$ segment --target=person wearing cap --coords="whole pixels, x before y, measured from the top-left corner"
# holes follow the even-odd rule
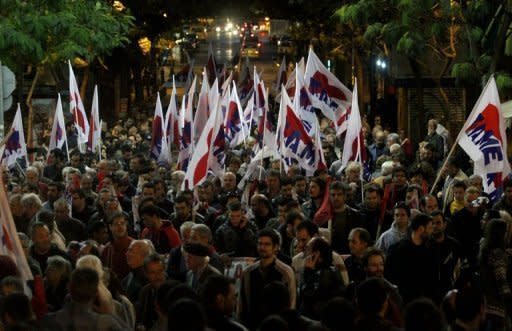
[[[190,286],[193,290],[198,291],[206,281],[209,276],[220,273],[217,269],[209,265],[209,248],[201,243],[195,242],[189,242],[183,246],[186,268],[187,266],[188,271],[186,275],[186,284]]]

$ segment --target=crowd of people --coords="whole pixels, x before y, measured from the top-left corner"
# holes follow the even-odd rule
[[[512,308],[510,247],[512,236],[512,181],[504,183],[502,198],[494,204],[483,191],[482,177],[472,173],[471,163],[463,153],[454,153],[445,161],[451,143],[448,133],[433,119],[429,121],[427,137],[415,144],[402,132],[392,132],[375,117],[370,125],[364,120],[365,143],[369,158],[366,170],[361,164],[352,162],[340,172],[339,142],[331,128],[323,127],[322,141],[328,168],[307,177],[297,165],[284,174],[279,160],[266,159],[252,177],[242,181],[251,161],[251,142],[227,152],[226,169],[221,177],[211,176],[193,191],[181,190],[185,172],[168,165],[160,165],[149,158],[151,119],[140,112],[103,132],[102,158],[75,150],[72,127],[68,133],[69,159],[61,149],[33,155],[33,162],[23,171],[3,171],[10,207],[34,280],[29,283],[29,296],[17,267],[7,255],[0,258],[1,319],[5,330],[376,330],[509,330]],[[372,173],[361,180],[363,170]],[[433,186],[438,173],[441,179]]]

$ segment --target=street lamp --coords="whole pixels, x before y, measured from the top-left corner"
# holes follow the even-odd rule
[[[377,70],[378,69],[379,69],[383,70],[387,68],[387,64],[385,60],[383,59],[378,58],[376,61]]]

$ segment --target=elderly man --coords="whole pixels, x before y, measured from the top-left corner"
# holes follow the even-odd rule
[[[209,276],[220,273],[217,269],[209,265],[208,261],[209,261],[208,257],[209,251],[208,247],[199,243],[195,243],[191,242],[186,244],[183,246],[185,261],[188,271],[186,277],[186,282],[193,290],[198,291],[204,284]]]
[[[40,181],[40,174],[39,169],[33,166],[28,166],[25,172],[25,183],[29,183],[35,185],[39,188],[40,193],[40,197],[44,200],[48,199],[47,198],[48,185]]]
[[[78,220],[69,216],[70,212],[69,206],[66,200],[61,198],[54,202],[55,221],[59,230],[63,235],[67,242],[74,241],[82,241],[86,239],[86,233],[84,224]]]
[[[144,272],[144,259],[151,254],[155,252],[153,245],[149,240],[133,240],[126,253],[126,261],[131,270],[130,272],[122,281],[123,288],[126,290],[127,296],[133,303],[137,302],[138,297],[140,290],[149,282]]]
[[[42,203],[38,195],[34,193],[27,193],[29,194],[24,194],[22,198],[21,199],[21,203],[22,207],[24,210],[24,215],[27,220],[32,220],[35,216],[42,208]]]

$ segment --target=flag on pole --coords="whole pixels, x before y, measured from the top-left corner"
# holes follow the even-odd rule
[[[178,157],[179,170],[187,171],[189,161],[194,149],[193,114],[193,101],[196,87],[196,83],[197,77],[195,77],[191,85],[189,92],[183,96],[182,103],[182,107],[180,113],[180,149]]]
[[[263,110],[263,114],[259,118],[256,136],[257,143],[254,145],[253,154],[256,154],[260,151],[265,147],[271,151],[277,151],[276,138],[276,131],[275,126],[276,120],[273,112],[269,112],[268,97],[268,88],[264,94],[265,106]],[[253,115],[256,116],[255,112],[253,110]]]
[[[257,117],[253,116],[254,102],[254,95],[252,95],[247,103],[247,104],[243,112],[244,124],[248,129],[248,135],[250,135],[252,131],[252,127],[256,125],[256,121]]]
[[[295,92],[296,74],[297,68],[300,68],[300,70],[303,74],[305,72],[305,68],[304,59],[303,56],[301,59],[295,67],[291,74],[287,77],[285,85],[285,88],[290,99],[293,100],[294,98]],[[278,87],[278,92],[276,95],[276,99],[280,99],[281,98],[280,94],[281,90],[280,91],[281,87]]]
[[[286,84],[287,80],[287,70],[286,59],[284,55],[278,71],[276,81],[274,88],[274,90],[276,94],[278,93],[282,85]]]
[[[259,116],[263,113],[263,109],[265,106],[265,86],[263,80],[260,79],[260,77],[256,71],[256,66],[254,66],[254,75],[253,73],[254,81],[254,107],[253,111]]]
[[[169,153],[173,144],[175,148],[179,148],[179,126],[178,107],[176,93],[176,88],[174,76],[173,77],[173,88],[171,93],[170,102],[167,111],[165,115],[165,129],[167,140],[167,142]]]
[[[16,164],[18,158],[25,158],[27,166],[29,164],[24,134],[20,104],[18,102],[18,106],[11,128],[11,133],[4,146],[2,146],[2,156],[1,163],[5,165],[10,168]]]
[[[63,111],[60,93],[59,92],[52,128],[48,150],[49,148],[48,154],[49,156],[49,152],[57,148],[62,150],[64,148],[66,149],[67,157],[69,162],[69,151],[67,143],[67,138],[66,129]]]
[[[0,254],[9,256],[15,263],[22,279],[25,282],[33,279],[33,276],[24,253],[18,234],[5,190],[5,186],[3,182],[2,176],[0,176],[0,250]]]
[[[278,122],[276,132],[276,144],[282,159],[286,174],[294,159],[310,175],[314,173],[318,164],[318,159],[314,142],[305,129],[299,117],[293,109],[293,105],[290,100],[283,85],[281,93],[281,98]]]
[[[100,155],[101,155],[101,146],[100,148],[101,140],[101,129],[99,115],[99,106],[97,85],[95,85],[94,89],[90,121],[90,129],[89,133],[88,146],[89,150]]]
[[[197,140],[205,125],[210,114],[209,103],[209,98],[210,86],[208,81],[208,77],[207,72],[205,67],[203,70],[203,76],[201,88],[198,98],[197,108],[196,109],[194,119],[194,136]]]
[[[357,79],[355,82],[352,98],[351,112],[347,122],[347,128],[343,150],[341,166],[338,173],[342,172],[350,161],[355,161],[364,166],[367,160],[366,149],[364,145],[364,141],[362,127],[362,123],[358,103],[358,98]],[[363,170],[360,175],[363,176]]]
[[[84,106],[81,99],[80,93],[73,70],[70,61],[68,61],[69,69],[69,82],[70,104],[70,111],[73,116],[74,125],[77,131],[77,141],[79,149],[81,153],[85,153],[86,151],[85,145],[88,141],[90,128]]]
[[[225,135],[226,141],[229,147],[233,148],[245,141],[246,133],[247,129],[244,124],[243,120],[243,116],[242,109],[237,93],[236,88],[236,84],[233,83],[232,90],[230,97],[226,118],[225,123]]]
[[[156,160],[161,161],[162,154],[165,154],[165,157],[167,157],[167,152],[165,131],[163,114],[161,101],[159,93],[157,91],[157,98],[155,108],[154,116],[152,126],[151,149],[151,157]]]
[[[352,101],[352,94],[349,89],[338,80],[323,64],[314,52],[310,47],[305,72],[305,83],[312,97],[313,106],[320,109],[325,116],[333,122],[337,126],[339,116],[343,116],[343,112],[349,107]],[[337,131],[338,135],[341,133]]]
[[[501,110],[501,106],[497,86],[494,77],[491,77],[487,83],[473,109],[468,117],[457,138],[458,143],[474,162],[474,173],[482,176],[484,190],[493,202],[497,201],[501,196],[504,179],[510,174],[511,170],[507,155],[507,142],[505,121]]]
[[[216,65],[215,58],[213,54],[212,44],[210,42],[208,51],[207,68],[206,66],[207,72],[207,78],[210,85],[211,86],[214,82],[217,77],[217,70]]]
[[[215,119],[212,144],[210,149],[209,164],[209,169],[214,175],[218,177],[222,177],[224,173],[226,156],[226,143],[224,121],[224,117],[220,107],[220,96],[216,97],[218,98],[213,98],[211,108],[216,111],[211,116],[216,118]],[[217,88],[219,82],[215,82],[213,86]],[[218,96],[218,89],[217,94]]]
[[[318,121],[317,116],[311,102],[311,97],[304,83],[304,73],[301,69],[297,63],[295,72],[296,76],[294,77],[295,81],[295,91],[294,95],[298,97],[293,97],[293,108],[298,114],[303,123],[304,127],[308,133],[311,137],[315,137],[316,133],[317,126],[315,123]]]
[[[221,119],[218,107],[212,110],[212,116],[210,116],[200,136],[196,145],[188,166],[182,186],[182,190],[191,189],[201,184],[206,179],[212,160],[212,150],[217,133],[216,126],[218,122],[218,117]]]

